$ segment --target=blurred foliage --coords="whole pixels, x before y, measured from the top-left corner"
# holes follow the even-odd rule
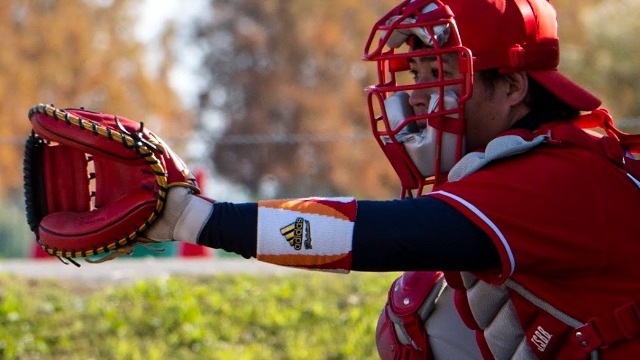
[[[558,12],[562,59],[560,69],[570,77],[596,94],[603,100],[603,106],[609,109],[614,117],[622,122],[621,127],[628,131],[640,132],[640,68],[637,60],[640,56],[640,41],[637,35],[640,31],[640,24],[637,20],[640,16],[640,3],[636,0],[615,0],[611,1],[595,0],[583,0],[578,3],[570,0],[554,0],[553,3]]]
[[[354,273],[347,276],[311,272],[300,275],[269,276],[225,275],[203,278],[173,278],[142,281],[126,285],[112,285],[69,283],[44,280],[30,280],[0,275],[0,359],[143,359],[147,360],[162,359],[284,359],[361,360],[378,358],[374,338],[378,315],[384,303],[389,285],[398,274],[378,274]]]
[[[156,73],[149,72],[149,65],[143,61],[146,48],[133,37],[137,0],[88,1],[84,0],[5,0],[0,3],[0,66],[3,70],[0,74],[0,136],[4,141],[0,145],[0,198],[21,193],[23,143],[30,131],[27,115],[29,108],[39,103],[51,103],[63,108],[83,106],[88,109],[121,115],[144,122],[147,126],[160,134],[182,134],[187,137],[191,124],[189,114],[181,108],[177,97],[169,86],[167,76],[174,62],[167,45],[157,53],[160,64]],[[171,36],[171,29],[167,28],[166,36]]]
[[[361,197],[388,197],[397,192],[396,179],[387,163],[381,160],[381,153],[370,134],[364,88],[375,82],[375,66],[360,61],[364,42],[374,21],[395,2],[388,0],[368,1],[364,7],[361,1],[329,0],[213,0],[209,2],[211,16],[203,18],[197,25],[196,33],[204,51],[204,71],[209,75],[209,80],[200,97],[200,120],[203,130],[210,126],[210,113],[222,114],[227,130],[211,132],[215,147],[211,154],[219,173],[235,182],[243,184],[256,196],[289,197],[315,195],[327,196],[348,193]],[[261,191],[268,184],[277,184],[269,192]]]

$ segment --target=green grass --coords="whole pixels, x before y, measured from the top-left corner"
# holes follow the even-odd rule
[[[397,274],[355,274],[345,275],[311,272],[303,274],[274,276],[222,275],[203,278],[175,277],[124,284],[89,285],[85,284],[16,278],[0,274],[0,359],[7,359],[226,359],[378,359],[374,338],[378,314],[385,301],[388,287]]]

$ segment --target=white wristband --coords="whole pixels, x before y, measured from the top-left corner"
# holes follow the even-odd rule
[[[214,205],[210,202],[195,195],[189,195],[190,199],[185,209],[182,213],[176,224],[173,237],[175,240],[182,241],[194,244],[197,244],[197,240],[205,224],[213,213]]]

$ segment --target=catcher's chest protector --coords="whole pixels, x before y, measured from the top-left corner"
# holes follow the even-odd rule
[[[610,312],[591,319],[574,319],[538,297],[510,278],[502,285],[494,285],[479,280],[472,274],[465,272],[446,272],[447,284],[456,290],[456,305],[461,317],[467,326],[477,332],[476,339],[484,359],[599,359],[601,349],[629,340],[637,342],[640,337],[640,299],[636,298]],[[628,155],[640,151],[640,140],[638,136],[623,134],[613,127],[612,123],[602,126],[610,136],[599,138],[588,136],[571,124],[561,123],[542,127],[542,132],[547,131],[552,134],[549,140],[586,149],[600,155],[625,171],[640,188],[640,162]],[[524,131],[511,131],[510,135],[520,135],[528,142],[524,146],[519,143],[520,150],[527,151],[542,143],[534,140],[539,139],[540,133],[534,134]],[[581,119],[581,121],[601,121],[607,115],[596,112]],[[465,166],[476,170],[487,164],[484,157],[479,157],[483,163],[478,166]],[[504,153],[510,156],[511,151],[505,148]],[[491,154],[500,159],[500,154]]]
[[[476,340],[484,359],[598,359],[597,350],[582,346],[575,334],[575,329],[582,327],[584,323],[570,317],[537,297],[512,280],[501,286],[492,285],[478,279],[469,273],[446,273],[448,284],[456,290],[456,306],[466,326],[477,331]],[[526,318],[526,323],[520,320]]]

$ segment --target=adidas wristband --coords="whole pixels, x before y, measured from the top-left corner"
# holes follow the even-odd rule
[[[351,268],[352,256],[352,240],[357,204],[354,198],[308,198],[288,200],[267,200],[258,202],[257,259],[261,261],[287,266],[332,271],[344,271],[348,272]]]

